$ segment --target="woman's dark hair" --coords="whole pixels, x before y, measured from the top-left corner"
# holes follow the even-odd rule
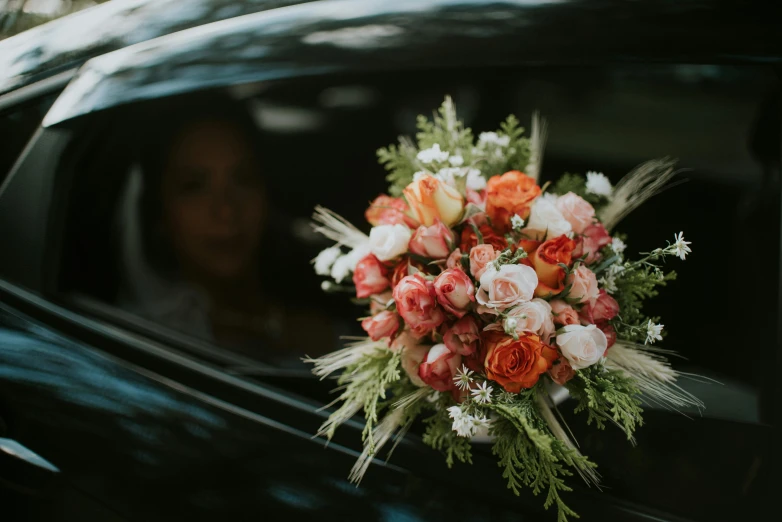
[[[163,181],[163,174],[175,142],[182,132],[200,122],[216,122],[229,123],[242,131],[248,139],[252,149],[259,158],[260,132],[245,105],[219,93],[201,93],[174,99],[151,102],[148,122],[143,126],[148,132],[139,152],[139,159],[142,171],[143,185],[140,201],[141,230],[144,253],[147,261],[154,269],[164,275],[171,275],[177,271],[177,264],[170,239],[165,236],[162,225],[163,213],[162,187]]]

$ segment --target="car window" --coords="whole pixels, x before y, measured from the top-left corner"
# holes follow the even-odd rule
[[[40,124],[44,116],[56,98],[56,95],[49,95],[0,111],[0,154],[0,184],[2,183],[26,145]]]

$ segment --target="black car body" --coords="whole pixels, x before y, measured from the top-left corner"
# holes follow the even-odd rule
[[[774,504],[769,492],[778,472],[780,387],[774,373],[780,362],[780,77],[782,54],[774,8],[741,2],[457,1],[187,2],[113,1],[0,42],[0,125],[7,138],[0,163],[0,234],[0,491],[2,520],[252,520],[256,519],[415,520],[538,520],[552,517],[530,493],[516,499],[507,489],[488,446],[476,448],[473,465],[451,469],[413,433],[404,438],[390,461],[373,466],[358,489],[346,479],[361,446],[359,421],[349,422],[330,444],[311,436],[326,417],[329,385],[312,379],[303,365],[286,367],[221,351],[211,344],[149,324],[108,305],[117,291],[109,213],[122,183],[112,173],[127,172],[131,143],[161,103],[208,89],[230,89],[258,101],[270,151],[269,171],[282,173],[271,186],[280,196],[289,233],[318,201],[350,217],[361,215],[363,203],[384,188],[379,168],[371,177],[373,149],[407,132],[416,112],[427,112],[451,91],[472,126],[487,129],[511,110],[541,109],[552,116],[552,140],[546,170],[556,173],[591,161],[618,172],[651,155],[677,153],[693,170],[691,183],[662,195],[662,202],[626,225],[626,231],[643,238],[662,228],[678,231],[677,211],[696,234],[705,261],[682,268],[683,282],[659,300],[693,372],[714,376],[725,385],[690,383],[708,405],[702,419],[650,408],[634,449],[619,432],[578,429],[576,436],[602,467],[607,491],[599,492],[573,481],[572,506],[586,520],[732,520],[759,516]],[[356,314],[335,296],[312,298],[339,321]],[[319,292],[316,278],[302,275],[297,288],[306,296]],[[737,268],[740,275],[722,281],[716,262]],[[313,249],[291,247],[291,256],[307,262]],[[282,108],[297,127],[293,131],[274,118]],[[723,325],[736,313],[750,333]],[[687,304],[674,295],[689,286],[694,297]],[[320,176],[303,163],[322,161]],[[756,326],[745,324],[751,308]],[[724,313],[702,311],[714,305]]]

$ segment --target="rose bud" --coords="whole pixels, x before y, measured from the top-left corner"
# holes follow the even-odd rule
[[[461,362],[461,355],[450,351],[444,344],[437,344],[432,347],[419,367],[418,372],[420,379],[434,389],[442,392],[451,390],[454,386],[453,379]]]
[[[614,318],[619,312],[619,306],[616,300],[605,292],[605,290],[600,289],[596,300],[592,303],[585,304],[579,312],[579,316],[583,324],[595,324],[602,321],[606,321]]]
[[[576,247],[573,252],[573,258],[577,259],[586,255],[585,264],[592,264],[600,258],[599,251],[605,246],[611,243],[612,239],[602,224],[598,223],[590,226],[585,229],[582,236],[576,237]]]
[[[366,331],[372,340],[376,341],[386,337],[390,337],[399,329],[399,316],[393,312],[386,310],[371,317],[364,319],[361,323],[362,328]]]
[[[579,324],[579,316],[574,308],[563,300],[559,299],[555,299],[549,302],[552,310],[553,320],[555,324],[562,325]]]
[[[561,332],[556,338],[556,342],[564,356],[575,370],[579,370],[590,366],[599,361],[607,349],[607,340],[605,334],[594,325],[585,326],[579,325],[569,325],[562,328]]]
[[[574,232],[578,234],[582,233],[593,223],[595,215],[595,211],[591,204],[572,192],[568,193],[557,198],[556,206],[562,215],[570,224]]]
[[[524,220],[529,216],[532,203],[540,194],[541,190],[534,179],[519,171],[510,171],[500,176],[493,176],[488,181],[486,191],[486,213],[490,219],[494,228],[502,234],[511,230],[510,220],[514,215],[518,215]]]
[[[369,254],[358,262],[353,274],[353,281],[356,288],[356,294],[358,298],[365,298],[381,292],[389,287],[390,283],[387,277],[388,271],[373,254]]]
[[[535,272],[530,266],[507,264],[501,266],[498,271],[491,263],[480,278],[480,287],[476,295],[478,303],[496,311],[501,311],[521,303],[532,299],[538,280]]]
[[[405,214],[410,210],[407,204],[402,198],[396,198],[386,195],[380,195],[371,203],[369,208],[365,211],[365,217],[368,222],[374,226],[383,225],[405,224],[409,226],[416,226],[417,224]]]
[[[467,356],[475,353],[480,343],[480,331],[478,322],[473,316],[469,315],[463,317],[454,323],[443,335],[443,340],[448,349],[455,353]]]
[[[606,336],[607,344],[606,350],[603,355],[605,356],[610,348],[616,343],[617,337],[616,331],[612,325],[606,321],[599,321],[596,325],[604,334]]]
[[[560,264],[570,266],[572,261],[572,253],[575,246],[575,242],[563,234],[555,238],[550,239],[542,243],[529,258],[537,274],[539,283],[535,291],[536,297],[544,297],[561,293],[564,289],[565,270]]]
[[[546,372],[557,358],[557,351],[544,344],[537,335],[529,334],[521,337],[517,340],[501,332],[492,331],[483,333],[482,341],[486,350],[485,361],[486,376],[501,385],[507,392],[518,393],[522,388],[527,389],[532,387],[538,382],[540,375]]]
[[[433,284],[438,301],[443,307],[447,311],[459,317],[464,316],[470,303],[475,301],[475,290],[472,280],[461,269],[456,268],[452,269],[447,269],[436,277]]]
[[[460,193],[454,188],[432,176],[425,175],[411,183],[404,189],[403,194],[410,207],[411,216],[424,226],[431,226],[438,218],[447,226],[451,226],[457,223],[462,214],[464,206],[464,200]]]
[[[438,219],[429,227],[422,225],[417,228],[409,242],[409,251],[415,254],[425,257],[435,259],[443,259],[448,257],[451,251],[451,246],[455,241],[454,233]]]
[[[554,382],[560,385],[564,385],[575,376],[575,371],[566,358],[560,357],[553,365],[548,372],[549,375]]]
[[[430,349],[430,346],[424,345],[409,332],[404,330],[391,344],[390,347],[392,351],[397,351],[401,350],[401,365],[413,384],[420,387],[426,386],[425,382],[421,380],[418,374],[420,364],[422,363]]]
[[[420,274],[404,277],[392,291],[398,312],[416,336],[421,337],[443,323],[446,317],[442,309],[438,307],[436,294],[432,284],[424,279]]]
[[[446,263],[446,267],[450,269],[455,268],[462,268],[462,264],[461,260],[462,254],[461,250],[458,248],[452,252],[447,259]]]
[[[493,246],[489,244],[475,245],[469,252],[470,272],[476,280],[480,280],[481,277],[490,263],[496,259],[499,254],[495,250]]]
[[[598,284],[594,273],[583,265],[581,265],[566,278],[566,284],[571,286],[568,298],[576,301],[580,303],[594,303],[598,296],[599,292]]]

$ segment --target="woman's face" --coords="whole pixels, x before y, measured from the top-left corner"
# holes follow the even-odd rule
[[[164,224],[183,270],[189,275],[210,280],[229,280],[251,274],[257,259],[265,211],[264,193],[259,172],[259,166],[248,137],[238,126],[227,122],[205,121],[187,126],[174,141],[163,173],[162,190]]]

